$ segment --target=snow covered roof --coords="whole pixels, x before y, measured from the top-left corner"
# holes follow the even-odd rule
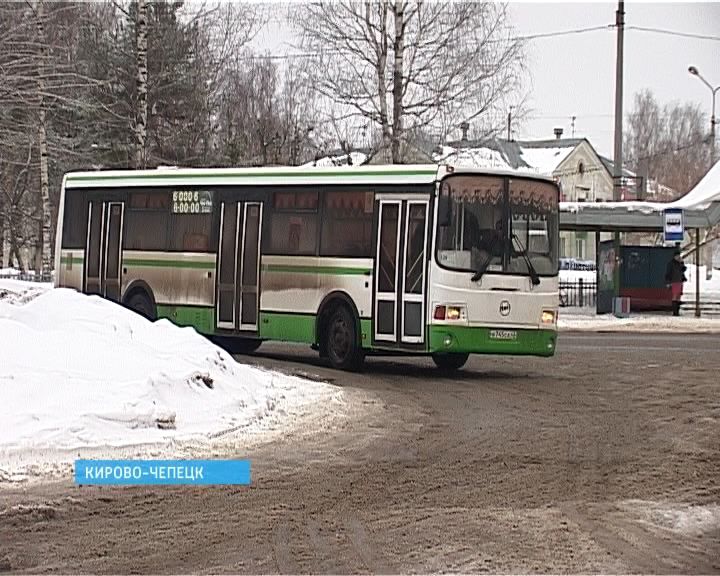
[[[550,176],[568,156],[585,139],[561,139],[538,141],[511,141],[494,139],[485,141],[465,141],[455,142],[440,148],[433,157],[437,162],[471,166],[476,167],[499,168],[522,171],[541,175]]]
[[[702,209],[714,202],[720,202],[720,162],[715,164],[694,188],[682,197],[671,203],[673,207],[687,209]]]
[[[323,157],[311,162],[304,164],[303,167],[322,167],[345,166],[351,165],[356,166],[362,165],[366,163],[368,159],[368,155],[362,152],[355,151],[348,154],[331,155]]]

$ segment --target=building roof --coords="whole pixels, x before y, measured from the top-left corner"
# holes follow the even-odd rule
[[[563,138],[537,141],[511,141],[500,139],[476,140],[462,140],[450,143],[437,150],[434,159],[441,162],[481,167],[506,168],[550,176],[578,145],[588,140],[581,138]]]

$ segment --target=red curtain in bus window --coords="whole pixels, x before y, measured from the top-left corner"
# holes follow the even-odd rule
[[[295,207],[295,194],[291,192],[276,192],[274,195],[274,209],[285,210],[291,209]]]
[[[305,192],[297,193],[296,198],[296,208],[300,210],[317,210],[318,204],[318,192],[313,191],[311,192]]]

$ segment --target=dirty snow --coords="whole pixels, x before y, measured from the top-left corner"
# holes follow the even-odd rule
[[[177,442],[199,443],[230,431],[235,441],[287,423],[295,416],[312,410],[312,404],[336,397],[340,393],[331,386],[239,364],[232,357],[189,328],[180,328],[165,320],[150,322],[109,301],[64,289],[43,290],[18,284],[9,288],[5,280],[5,297],[0,299],[0,428],[0,480],[11,477],[19,469],[41,466],[42,462],[70,461],[83,452],[107,457],[132,446],[183,446]]]
[[[697,505],[682,503],[647,501],[643,500],[629,500],[619,503],[621,508],[638,516],[641,521],[649,526],[658,527],[685,536],[700,536],[708,532],[717,531],[720,527],[720,505],[716,504],[702,505]]]

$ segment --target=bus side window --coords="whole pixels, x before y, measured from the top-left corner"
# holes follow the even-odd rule
[[[171,223],[170,250],[174,251],[193,252],[209,252],[209,240],[212,224],[212,214],[172,214]]]
[[[86,242],[88,214],[88,202],[84,190],[66,190],[63,221],[62,248],[84,249]]]
[[[125,234],[124,249],[129,250],[151,250],[162,251],[167,250],[170,196],[168,192],[135,192],[130,195],[130,205],[125,214]]]
[[[370,257],[372,249],[372,220],[374,204],[374,196],[372,192],[354,192],[330,191],[325,193],[320,252],[320,256],[351,257]]]
[[[268,253],[278,255],[315,255],[317,250],[318,230],[318,191],[286,192],[275,192],[272,213],[269,217],[270,221],[269,246]]]

